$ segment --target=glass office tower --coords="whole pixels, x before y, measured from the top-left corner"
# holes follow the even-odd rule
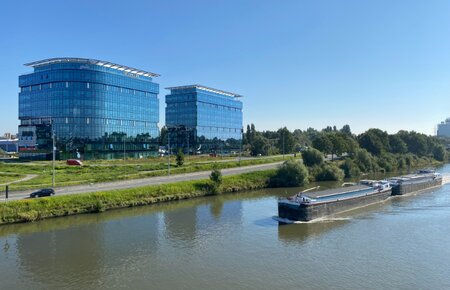
[[[35,69],[33,73],[21,75],[19,79],[20,92],[19,97],[19,151],[21,157],[41,157],[51,151],[52,132],[54,132],[57,150],[63,159],[80,156],[87,158],[115,158],[125,156],[143,156],[157,153],[159,110],[158,92],[160,86],[151,79],[159,75],[153,73],[100,60],[77,58],[54,58],[25,64]]]
[[[197,154],[204,153],[219,153],[228,154],[233,152],[237,152],[240,148],[242,139],[242,110],[243,106],[240,100],[240,95],[207,87],[199,85],[184,86],[166,88],[172,92],[166,98],[166,125],[168,129],[168,140],[171,148],[182,148],[186,152]]]

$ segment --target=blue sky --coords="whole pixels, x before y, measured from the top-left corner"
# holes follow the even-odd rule
[[[450,116],[450,1],[377,0],[370,1],[346,0],[220,1],[105,1],[44,1],[11,1],[0,2],[0,132],[17,132],[18,75],[31,71],[24,63],[51,57],[82,57],[106,60],[161,74],[156,80],[160,85],[160,126],[164,124],[164,87],[191,84],[200,84],[244,95],[244,124],[253,122],[259,130],[272,130],[286,125],[289,129],[323,128],[328,125],[350,125],[354,132],[359,133],[376,126],[393,134],[402,128],[432,134],[437,123]]]

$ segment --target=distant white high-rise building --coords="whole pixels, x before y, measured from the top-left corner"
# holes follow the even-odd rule
[[[438,123],[437,130],[437,136],[444,137],[450,137],[450,118],[447,118],[447,119],[439,124]]]

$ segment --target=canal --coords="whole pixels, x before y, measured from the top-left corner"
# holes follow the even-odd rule
[[[332,219],[309,223],[279,226],[272,218],[277,212],[277,197],[295,193],[297,189],[283,189],[255,191],[242,194],[228,195],[162,204],[153,206],[112,211],[100,214],[84,215],[49,220],[27,224],[0,226],[0,289],[216,289],[450,289],[450,184],[440,188],[405,197],[397,197],[382,203],[342,214]],[[450,174],[450,165],[440,169],[445,174]]]

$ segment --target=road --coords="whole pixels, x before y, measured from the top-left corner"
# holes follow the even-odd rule
[[[56,187],[55,190],[56,195],[64,195],[95,192],[122,189],[126,189],[151,185],[156,185],[184,181],[204,179],[209,178],[211,171],[201,171],[203,172],[198,172],[182,174],[178,174],[169,176],[162,176],[120,181],[109,182],[60,187]],[[283,162],[276,162],[274,163],[263,164],[257,165],[240,167],[225,169],[220,170],[224,176],[271,169],[275,168]],[[15,200],[27,198],[33,190],[10,192],[8,200]],[[3,192],[0,201],[5,201]]]

